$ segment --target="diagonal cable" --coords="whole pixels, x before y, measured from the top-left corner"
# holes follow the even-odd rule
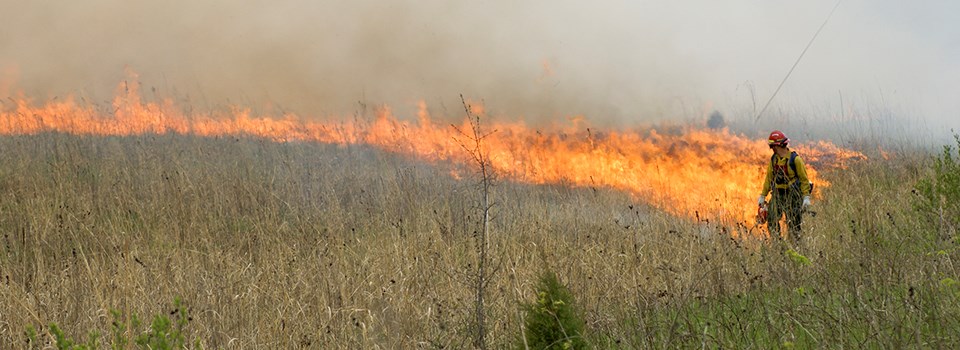
[[[830,19],[835,11],[843,0],[838,0],[837,2],[827,17],[810,40],[786,75],[780,83],[777,88],[757,115],[755,119],[756,123],[759,119],[786,82],[805,54]]]

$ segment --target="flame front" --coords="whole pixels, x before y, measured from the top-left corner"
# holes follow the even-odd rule
[[[770,152],[763,140],[750,139],[722,130],[683,128],[662,133],[656,130],[598,131],[583,127],[581,120],[565,127],[531,128],[519,122],[485,124],[483,128],[494,132],[482,141],[493,169],[506,179],[530,183],[606,187],[628,192],[648,203],[676,215],[748,223],[755,213],[754,199],[759,192]],[[78,103],[72,98],[36,105],[24,96],[13,98],[14,104],[0,112],[0,134],[13,135],[54,131],[82,135],[127,135],[175,133],[209,136],[246,134],[281,142],[300,141],[343,144],[365,144],[431,161],[471,162],[471,158],[461,144],[465,137],[456,130],[471,130],[470,120],[464,120],[458,128],[433,123],[425,103],[420,102],[417,122],[396,119],[387,108],[379,109],[373,122],[313,122],[289,114],[279,117],[263,116],[251,117],[248,109],[237,109],[229,113],[185,113],[169,100],[159,103],[143,103],[135,85],[121,84],[111,110],[103,111],[91,105]],[[826,168],[841,167],[845,160],[864,156],[824,141],[796,147],[808,164]],[[819,189],[830,186],[808,165],[808,173]]]

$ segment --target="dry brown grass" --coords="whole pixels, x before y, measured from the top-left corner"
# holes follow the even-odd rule
[[[475,262],[472,233],[477,228],[477,191],[470,179],[458,181],[447,175],[448,165],[432,166],[363,147],[270,142],[242,137],[211,139],[183,136],[87,137],[46,134],[0,138],[0,231],[0,343],[23,346],[25,326],[55,323],[70,334],[81,335],[92,329],[109,335],[112,308],[147,316],[171,311],[174,298],[182,298],[192,316],[187,336],[210,348],[465,348],[471,345],[473,291],[468,279]],[[821,215],[808,219],[808,244],[800,250],[815,262],[812,268],[797,268],[774,247],[754,239],[735,240],[712,224],[672,217],[635,202],[627,195],[603,189],[500,183],[494,190],[494,214],[489,238],[494,272],[487,299],[489,341],[497,349],[513,343],[522,322],[519,304],[532,298],[532,287],[543,268],[553,269],[574,292],[592,335],[623,347],[652,346],[657,327],[649,315],[691,302],[713,300],[754,291],[789,289],[802,285],[848,292],[864,285],[920,285],[943,276],[957,276],[957,265],[906,250],[899,256],[874,256],[870,232],[911,232],[890,229],[890,225],[916,225],[901,210],[910,179],[921,174],[922,163],[900,159],[901,168],[891,170],[889,165],[862,166],[849,174],[833,174],[834,187],[820,205]],[[890,245],[916,237],[884,235]],[[904,185],[871,191],[879,183]],[[877,180],[877,175],[898,177],[892,181]],[[675,337],[693,336],[677,330]]]

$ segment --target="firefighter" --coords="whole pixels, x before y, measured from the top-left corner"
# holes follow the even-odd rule
[[[789,237],[798,244],[802,234],[801,224],[803,211],[807,210],[811,203],[810,198],[812,191],[812,185],[808,179],[805,165],[801,157],[788,148],[789,139],[780,130],[775,130],[769,135],[768,144],[773,153],[767,169],[762,192],[758,199],[759,207],[768,209],[767,225],[771,236],[780,239],[780,218],[785,214]],[[772,193],[768,207],[766,197],[768,193]]]

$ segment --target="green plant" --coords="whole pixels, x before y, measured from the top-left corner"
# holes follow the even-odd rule
[[[939,283],[942,290],[946,293],[960,298],[960,282],[957,281],[951,278],[943,278]]]
[[[807,257],[799,253],[792,249],[788,249],[784,254],[797,264],[803,266],[811,266],[811,261]]]
[[[177,316],[174,321],[162,313],[155,315],[149,329],[133,338],[138,349],[162,350],[185,349],[185,339],[183,333],[190,318],[178,297],[174,302],[175,310],[171,313]],[[100,335],[95,331],[91,331],[85,343],[79,344],[56,325],[53,323],[49,325],[49,333],[54,339],[57,350],[85,350],[101,348],[99,340]],[[138,317],[134,314],[130,315],[130,323],[124,322],[122,313],[116,310],[111,311],[114,318],[112,325],[113,337],[110,349],[126,349],[129,341],[125,334],[128,328],[136,330],[141,324]],[[36,330],[32,325],[28,325],[25,332],[29,346],[39,346]],[[198,342],[194,347],[201,348]]]
[[[99,348],[99,334],[94,331],[90,332],[87,342],[84,344],[75,344],[75,341],[68,336],[55,324],[50,324],[50,333],[55,337],[57,349],[62,350],[90,350]]]
[[[26,341],[29,349],[39,348],[39,343],[37,339],[37,334],[36,330],[33,325],[27,325],[25,332],[26,337],[27,337]]]
[[[574,298],[569,289],[562,285],[555,274],[551,272],[547,272],[540,277],[537,287],[537,298],[536,302],[524,305],[526,313],[523,338],[519,344],[521,348],[538,349],[579,349],[586,348],[587,344],[583,337],[584,321],[575,309]]]
[[[135,342],[140,348],[155,349],[181,349],[185,348],[185,344],[183,332],[189,318],[184,307],[178,297],[174,302],[175,308],[173,314],[178,315],[174,328],[174,324],[166,315],[160,314],[155,316],[148,331],[137,336]]]
[[[128,340],[125,334],[127,326],[125,322],[123,322],[122,313],[117,310],[111,310],[114,320],[112,323],[113,340],[112,349],[116,350],[125,349],[128,343]],[[139,321],[135,315],[133,315],[132,320],[133,328],[137,328],[139,325]]]
[[[939,223],[941,232],[955,231],[960,215],[960,158],[955,158],[955,153],[960,157],[960,135],[955,133],[954,137],[957,143],[956,151],[951,145],[945,145],[941,153],[934,161],[932,175],[918,181],[915,190],[918,195],[914,206],[929,219]]]

